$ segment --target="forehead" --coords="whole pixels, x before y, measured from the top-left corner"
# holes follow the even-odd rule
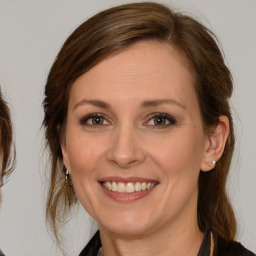
[[[194,92],[194,79],[188,62],[184,55],[168,44],[154,41],[143,41],[134,44],[123,50],[105,59],[88,71],[79,77],[72,85],[70,93],[70,99],[71,103],[78,100],[83,97],[99,97],[103,96],[107,99],[107,96],[124,95],[126,100],[130,97],[158,97],[157,94],[167,94],[171,91],[179,98],[178,94],[182,94],[186,92]]]

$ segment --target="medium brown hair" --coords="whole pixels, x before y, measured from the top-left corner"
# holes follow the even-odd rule
[[[219,122],[219,116],[224,115],[228,117],[230,124],[230,132],[223,155],[212,172],[200,173],[199,182],[198,211],[198,224],[202,232],[209,228],[217,236],[229,240],[233,240],[236,232],[236,223],[233,211],[228,199],[226,191],[226,182],[234,147],[234,139],[233,124],[228,100],[232,93],[232,80],[230,72],[225,64],[215,36],[209,29],[191,17],[176,12],[163,5],[150,2],[139,3],[127,4],[108,9],[95,15],[79,26],[67,39],[59,53],[49,73],[45,89],[45,98],[43,103],[45,114],[43,124],[45,128],[45,137],[50,150],[51,166],[51,174],[46,213],[54,233],[58,239],[58,225],[70,208],[77,200],[72,187],[66,184],[63,169],[63,158],[60,144],[61,132],[65,127],[70,88],[75,80],[105,58],[118,51],[124,50],[133,43],[143,40],[151,40],[169,44],[183,54],[188,61],[195,79],[195,88],[204,126],[206,132]]]
[[[0,152],[2,160],[2,165],[0,168],[1,173],[0,182],[0,188],[3,183],[4,179],[6,179],[12,171],[14,167],[15,157],[14,147],[12,144],[13,139],[12,126],[10,115],[10,112],[6,102],[3,97],[0,88]]]

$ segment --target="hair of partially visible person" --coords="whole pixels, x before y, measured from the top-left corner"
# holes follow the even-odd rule
[[[45,88],[45,96],[43,104],[45,114],[43,124],[45,128],[45,136],[50,153],[51,169],[46,211],[46,217],[58,241],[58,228],[66,214],[77,200],[72,186],[66,184],[63,169],[63,159],[60,142],[65,129],[70,88],[76,79],[89,70],[105,58],[125,49],[136,42],[143,41],[155,41],[172,46],[186,58],[194,78],[194,85],[198,100],[205,131],[207,134],[219,121],[219,116],[224,115],[228,117],[230,125],[230,132],[222,158],[218,161],[214,170],[205,173],[201,172],[199,178],[198,213],[198,225],[202,232],[209,228],[215,236],[228,240],[233,240],[236,233],[236,221],[233,210],[226,192],[226,183],[234,147],[234,138],[233,123],[229,103],[233,88],[232,78],[229,70],[225,64],[222,53],[218,45],[218,41],[213,33],[206,27],[193,18],[174,11],[164,5],[151,2],[126,4],[108,9],[97,14],[80,25],[68,38],[56,58],[50,70]]]
[[[13,128],[11,120],[11,117],[7,102],[5,101],[0,88],[0,144],[1,164],[0,171],[1,169],[0,185],[1,187],[13,170],[15,166],[15,147],[13,141]]]

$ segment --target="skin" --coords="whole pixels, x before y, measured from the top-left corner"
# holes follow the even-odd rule
[[[228,122],[226,117],[220,117],[220,122],[209,136],[204,131],[200,111],[194,87],[194,80],[186,60],[182,55],[170,46],[156,42],[139,42],[119,53],[106,59],[84,74],[75,81],[70,92],[66,128],[62,144],[63,160],[72,177],[73,184],[77,197],[85,209],[99,224],[104,255],[197,255],[203,236],[198,227],[197,216],[198,178],[200,170],[208,171],[215,167],[211,162],[220,158],[223,151],[228,133]],[[137,177],[157,181],[157,186],[146,196],[138,200],[127,202],[122,202],[114,200],[105,193],[98,181],[111,176],[124,178]],[[100,124],[92,125],[93,119],[89,116],[96,113],[101,114],[102,118]],[[155,123],[159,116],[158,112],[166,114],[168,118],[161,116],[161,125]]]

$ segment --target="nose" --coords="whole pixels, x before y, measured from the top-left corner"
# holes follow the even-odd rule
[[[126,169],[139,164],[143,162],[145,159],[145,153],[142,147],[142,142],[140,138],[140,136],[131,126],[130,128],[126,127],[122,127],[118,129],[116,129],[116,130],[111,138],[111,145],[108,151],[107,156],[109,161],[114,164],[121,168]]]

